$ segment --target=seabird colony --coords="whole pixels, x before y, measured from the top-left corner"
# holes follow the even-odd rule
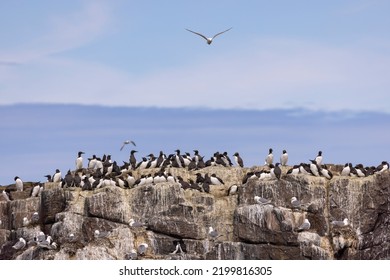
[[[54,183],[61,188],[82,188],[82,190],[92,190],[108,186],[125,188],[133,188],[150,185],[155,186],[160,183],[177,183],[184,190],[189,189],[194,191],[210,193],[210,185],[225,185],[224,180],[216,175],[207,173],[201,174],[200,170],[212,166],[244,168],[244,162],[238,152],[233,154],[235,165],[230,159],[227,152],[215,152],[212,156],[205,160],[205,156],[201,156],[198,150],[194,150],[193,156],[187,152],[183,154],[178,149],[167,156],[162,150],[157,157],[152,153],[138,161],[136,157],[137,150],[131,150],[129,160],[120,165],[107,154],[100,157],[94,155],[88,159],[88,164],[84,165],[82,156],[84,152],[78,151],[74,171],[68,170],[64,177],[58,168],[53,175],[45,175],[47,182]],[[322,151],[319,151],[316,157],[308,162],[295,165],[287,169],[288,155],[286,149],[281,153],[280,162],[274,163],[273,149],[269,148],[268,153],[265,158],[265,162],[261,169],[251,168],[243,177],[241,184],[245,185],[249,180],[282,180],[290,176],[298,175],[322,177],[331,180],[334,175],[323,162]],[[388,161],[383,161],[377,167],[371,166],[365,167],[361,164],[346,163],[338,176],[364,177],[384,172],[389,169]],[[49,235],[40,232],[34,237],[28,241],[21,237],[13,244],[13,249],[18,251],[31,246],[52,250],[58,249],[57,245]],[[136,259],[137,255],[142,256],[146,254],[148,244],[142,243],[128,254],[128,259]],[[195,175],[193,179],[184,180],[181,176],[175,176],[170,173],[170,168],[182,168],[188,170],[190,175]],[[22,226],[38,225],[40,220],[38,212],[34,212],[30,217],[24,217]],[[254,196],[254,203],[264,207],[275,207],[271,200],[265,197]],[[38,181],[31,189],[30,196],[35,197],[40,196],[45,184]],[[290,207],[294,211],[301,211],[304,205],[296,197],[292,197]],[[350,225],[347,217],[342,221],[332,221],[331,226],[336,227],[344,227]],[[130,219],[129,228],[146,228],[147,224]],[[208,232],[210,240],[215,240],[221,236],[211,225]],[[23,182],[17,175],[15,179],[15,188],[11,191],[23,191]],[[306,219],[296,230],[297,232],[310,230],[310,221]],[[97,228],[93,234],[96,239],[107,238],[110,232],[100,232]],[[237,194],[238,182],[228,188],[227,196]],[[2,192],[3,200],[11,201],[10,194],[11,189],[7,188]],[[121,148],[130,143],[135,146],[134,141],[126,140]],[[182,252],[182,248],[176,245],[174,253]]]

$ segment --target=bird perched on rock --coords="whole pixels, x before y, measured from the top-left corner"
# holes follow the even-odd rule
[[[349,176],[351,172],[351,168],[352,164],[350,163],[346,163],[340,174],[342,176]]]
[[[37,224],[39,221],[39,214],[38,212],[34,212],[31,217],[31,224]]]
[[[296,197],[292,197],[291,200],[291,207],[293,210],[297,210],[301,208],[301,203]]]
[[[271,166],[269,165],[273,164],[273,149],[271,148],[270,147],[269,152],[265,159],[265,165]]]
[[[234,159],[237,165],[241,167],[244,167],[244,165],[243,161],[238,152],[237,152],[233,154],[234,158]]]
[[[213,240],[217,239],[218,237],[223,236],[219,234],[217,230],[213,229],[214,228],[210,226],[208,232],[208,236]]]
[[[344,220],[342,221],[332,221],[331,224],[333,227],[344,227],[348,225],[349,225],[349,221],[348,218],[344,218]]]
[[[62,188],[67,187],[73,187],[74,183],[74,178],[70,170],[70,168],[67,173],[63,179],[61,185]]]
[[[138,251],[137,249],[139,255],[143,256],[145,255],[148,248],[148,244],[146,243],[141,243],[140,245],[139,243],[138,249]]]
[[[17,176],[14,178],[15,182],[16,190],[19,191],[23,191],[23,181]]]
[[[214,185],[220,185],[224,184],[224,181],[215,174],[212,174],[210,178],[209,176],[211,184]]]
[[[311,173],[313,174],[311,175],[318,176],[316,177],[320,176],[319,171],[319,167],[315,160],[310,160],[312,162],[309,165]]]
[[[322,151],[319,151],[315,159],[316,162],[318,166],[321,166],[323,161]]]
[[[173,255],[178,253],[179,251],[181,255],[182,254],[184,253],[182,247],[181,249],[181,245],[180,242],[177,242],[176,246],[175,244],[175,250],[171,253],[169,254]]]
[[[232,29],[233,28],[230,28],[228,29],[218,33],[211,37],[207,37],[204,35],[200,33],[187,29],[186,30],[200,36],[206,40],[207,44],[209,44],[210,45],[216,36],[217,37],[219,35],[224,33]]]
[[[282,166],[286,166],[288,161],[288,154],[286,150],[283,150],[282,154],[280,158],[280,163]]]
[[[377,166],[376,171],[377,173],[381,173],[387,170],[389,170],[389,163],[386,161],[382,161],[382,163],[381,164]]]
[[[20,237],[18,242],[15,243],[12,247],[12,248],[16,250],[20,250],[24,248],[26,245],[26,240],[24,238]]]
[[[304,221],[297,229],[298,232],[309,230],[311,225],[308,219],[306,218],[305,217]]]
[[[57,168],[55,174],[51,177],[53,178],[52,182],[57,183],[61,182],[62,178],[61,171],[58,169]]]
[[[229,196],[230,195],[234,195],[236,194],[238,190],[238,186],[235,184],[231,186],[230,187],[228,191]]]
[[[96,239],[100,238],[104,238],[108,237],[108,236],[110,232],[106,231],[100,232],[97,228],[94,232],[94,236]]]
[[[300,172],[300,165],[294,165],[293,167],[288,170],[286,174],[289,175],[298,175]]]
[[[130,253],[126,254],[125,258],[128,260],[136,260],[138,259],[138,255],[136,250],[135,249],[131,249]]]
[[[326,165],[323,165],[322,168],[321,166],[319,171],[321,175],[330,180],[331,179],[333,178],[333,175],[331,171],[329,170],[328,169]]]
[[[272,168],[270,172],[279,180],[280,180],[282,172],[281,168],[279,167],[280,163],[276,163],[274,167]]]
[[[30,196],[33,197],[37,197],[39,193],[41,186],[40,182],[39,182],[31,189],[31,193]]]
[[[84,154],[84,152],[80,151],[78,153],[78,157],[76,159],[76,170],[84,168],[83,167],[83,161],[82,154]]]
[[[120,151],[122,151],[125,146],[126,145],[131,143],[132,145],[136,146],[135,142],[131,140],[125,140],[123,143],[122,147],[121,145]]]
[[[133,170],[135,170],[137,166],[137,161],[135,157],[135,153],[139,152],[135,150],[131,150],[130,155],[129,162]]]
[[[2,193],[3,198],[7,201],[11,201],[9,197],[9,195],[4,189]]]
[[[23,222],[23,227],[26,227],[30,225],[30,222],[26,216],[25,218],[24,216],[23,220],[22,224]]]
[[[271,203],[271,200],[270,199],[262,198],[264,197],[254,196],[254,201],[258,204],[262,205],[266,205]]]
[[[180,184],[181,188],[185,189],[183,190],[191,188],[191,186],[188,182],[184,181],[182,177],[181,176],[177,176],[178,183]]]
[[[147,224],[136,221],[132,218],[129,221],[129,226],[134,228],[138,228],[146,226],[146,225]]]

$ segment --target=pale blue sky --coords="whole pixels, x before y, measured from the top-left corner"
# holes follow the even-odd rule
[[[284,1],[1,1],[0,9],[0,106],[1,119],[1,139],[0,184],[11,183],[17,174],[25,180],[38,180],[58,167],[62,169],[72,168],[75,155],[79,149],[85,150],[86,155],[112,153],[119,161],[128,159],[128,155],[119,153],[117,146],[131,136],[141,144],[142,156],[162,150],[169,154],[179,147],[186,152],[198,147],[206,156],[217,150],[242,151],[249,166],[261,164],[269,146],[279,152],[285,148],[291,151],[292,164],[307,160],[323,149],[329,162],[342,164],[348,161],[373,165],[389,158],[388,140],[390,104],[390,32],[390,2],[383,0]],[[37,103],[137,107],[236,109],[249,110],[292,109],[298,117],[286,123],[291,117],[287,112],[280,115],[254,114],[249,117],[241,111],[229,111],[240,116],[235,120],[215,111],[211,117],[216,121],[202,127],[195,110],[182,121],[195,117],[194,124],[183,127],[173,110],[167,117],[146,109],[147,119],[142,114],[129,116],[126,110],[109,110],[107,115],[94,117],[101,107],[85,107],[85,112],[72,117],[72,106],[58,113],[40,113],[41,106],[24,108],[8,106],[21,103]],[[185,30],[187,28],[209,36],[231,27],[210,45],[200,37]],[[158,134],[155,122],[164,122]],[[304,121],[314,116],[317,123]],[[245,132],[245,137],[238,136],[236,131]],[[310,113],[322,111],[326,114],[314,115]],[[73,124],[78,128],[76,139]],[[214,129],[218,131],[208,139]]]
[[[11,104],[23,102],[65,103],[136,106],[235,108],[259,109],[299,107],[314,110],[363,110],[389,112],[390,62],[390,35],[388,31],[390,24],[390,2],[378,0],[330,1],[255,1],[2,1],[0,12],[0,104]],[[217,38],[210,47],[201,37],[184,30],[188,28],[210,36],[229,27],[233,29]]]

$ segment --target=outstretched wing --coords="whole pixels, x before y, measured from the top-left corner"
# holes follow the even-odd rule
[[[120,149],[121,152],[122,150],[126,144],[125,142]]]
[[[228,31],[232,29],[232,27],[224,31],[218,33],[213,36],[212,39],[213,39],[217,36]]]
[[[208,40],[208,38],[202,34],[188,29],[185,29],[188,31],[200,36],[206,40]]]
[[[130,143],[132,143],[135,147],[136,145],[134,141],[130,141]]]

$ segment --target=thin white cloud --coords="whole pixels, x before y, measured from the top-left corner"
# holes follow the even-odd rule
[[[244,47],[233,52],[223,53],[181,66],[135,77],[128,73],[105,65],[82,61],[56,57],[45,57],[22,66],[6,68],[4,78],[0,78],[4,86],[0,90],[2,95],[1,104],[27,102],[95,104],[111,106],[203,107],[216,108],[268,109],[273,108],[292,108],[299,107],[308,109],[329,111],[340,110],[390,112],[387,90],[390,85],[387,75],[390,71],[390,57],[386,54],[352,46],[337,47],[320,45],[304,41],[270,39],[250,42],[251,47]]]
[[[82,8],[69,13],[59,14],[52,14],[48,15],[43,30],[39,32],[35,30],[37,37],[20,45],[15,46],[11,49],[2,49],[0,45],[0,61],[5,61],[11,63],[24,63],[50,55],[79,47],[101,36],[107,29],[109,25],[111,17],[111,7],[102,1],[83,1]]]

